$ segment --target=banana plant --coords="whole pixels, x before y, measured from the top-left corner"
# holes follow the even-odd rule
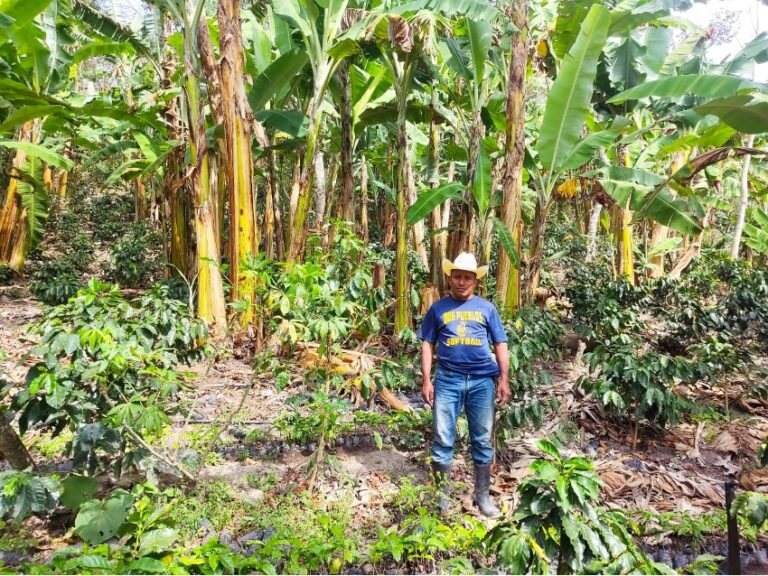
[[[292,261],[299,260],[306,235],[306,227],[316,166],[320,152],[318,145],[323,122],[324,112],[322,106],[330,80],[344,59],[359,50],[357,40],[363,32],[363,27],[354,25],[345,31],[342,26],[342,21],[349,4],[349,0],[330,0],[324,3],[313,0],[273,0],[272,5],[275,14],[287,23],[301,35],[313,74],[312,92],[306,111],[308,121],[304,157],[299,176],[292,184],[292,202],[289,221],[290,239],[287,257]]]
[[[576,170],[588,161],[605,140],[605,135],[581,139],[582,129],[590,108],[598,62],[607,38],[611,22],[611,13],[600,5],[594,5],[589,10],[582,22],[577,35],[561,64],[547,100],[536,151],[542,169],[532,171],[537,195],[533,227],[531,233],[527,295],[529,299],[535,294],[540,279],[543,236],[548,214],[554,199],[553,192],[562,174],[570,170]]]

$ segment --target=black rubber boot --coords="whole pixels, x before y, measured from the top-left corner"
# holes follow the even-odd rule
[[[436,463],[432,462],[432,475],[438,496],[438,506],[440,515],[445,515],[448,511],[450,507],[450,498],[451,466],[449,465]]]
[[[491,465],[487,464],[483,465],[474,464],[474,473],[475,503],[479,508],[483,515],[490,518],[494,518],[500,516],[500,510],[492,503],[489,493],[491,478],[490,473]]]

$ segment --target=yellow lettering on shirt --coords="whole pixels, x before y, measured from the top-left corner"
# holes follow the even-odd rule
[[[476,338],[447,338],[446,344],[451,347],[459,345],[478,346],[482,346],[481,340]]]
[[[450,311],[444,313],[442,317],[443,324],[448,324],[457,320],[462,322],[473,321],[482,323],[484,319],[483,313],[480,311]]]

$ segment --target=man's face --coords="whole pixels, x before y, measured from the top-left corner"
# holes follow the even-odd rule
[[[459,300],[465,300],[471,297],[478,282],[477,281],[476,274],[472,272],[459,270],[452,270],[449,279],[449,284],[451,289],[451,293],[453,297]]]

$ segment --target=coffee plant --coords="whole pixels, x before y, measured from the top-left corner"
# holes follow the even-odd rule
[[[177,363],[201,358],[206,331],[204,325],[190,317],[185,305],[176,300],[168,299],[164,288],[153,289],[135,303],[129,303],[116,288],[91,280],[87,287],[67,303],[47,310],[45,316],[31,327],[30,332],[40,339],[32,353],[44,359],[29,370],[24,388],[13,400],[13,408],[19,412],[19,426],[22,433],[30,428],[70,429],[75,435],[68,448],[76,468],[92,474],[109,463],[115,463],[118,475],[125,466],[136,464],[148,455],[138,440],[145,435],[158,435],[169,422],[168,413],[176,409],[173,399],[183,382],[182,375],[173,370]]]
[[[43,262],[32,274],[29,286],[31,293],[43,303],[53,305],[65,303],[82,288],[81,274],[76,265],[70,260],[65,258]]]
[[[131,227],[130,231],[113,246],[110,255],[110,261],[106,268],[107,275],[113,280],[126,287],[138,287],[150,278],[161,267],[158,258],[158,248],[160,244],[159,236],[151,231],[147,223],[142,222]]]
[[[631,524],[620,511],[600,508],[600,479],[589,460],[582,457],[564,458],[555,445],[547,440],[539,440],[538,447],[548,458],[535,460],[530,467],[534,476],[523,481],[518,488],[519,502],[510,520],[502,522],[490,531],[487,538],[488,547],[496,553],[497,566],[513,574],[548,573],[554,569],[560,574],[572,573],[609,574],[637,571],[644,573],[665,573],[669,569],[655,564],[633,541]]]

